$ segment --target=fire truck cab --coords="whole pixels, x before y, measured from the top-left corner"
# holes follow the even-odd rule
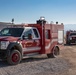
[[[76,31],[70,30],[68,31],[66,31],[66,44],[75,44],[76,42]]]
[[[64,25],[62,24],[58,25],[60,24],[46,24],[46,23],[45,19],[39,19],[36,24],[21,24],[15,25],[15,24],[1,30],[0,35],[0,59],[6,59],[8,63],[14,65],[14,64],[18,64],[24,57],[32,55],[47,54],[48,59],[49,58],[53,57],[57,57],[58,54],[59,56],[59,50],[60,50],[58,45],[62,44],[63,43],[63,39]]]

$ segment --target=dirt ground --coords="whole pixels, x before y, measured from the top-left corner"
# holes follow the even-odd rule
[[[61,51],[61,52],[60,56],[67,60],[68,62],[69,64],[70,62],[70,67],[67,72],[67,74],[65,72],[65,75],[72,75],[76,75],[76,45],[72,45],[68,46],[69,45],[64,45],[64,47]]]
[[[61,47],[60,54],[57,58],[52,58],[48,59],[46,55],[37,56],[35,57],[29,58],[22,60],[20,64],[11,66],[11,64],[10,66],[7,62],[1,61],[0,62],[0,75],[76,75],[76,45],[70,45],[72,46],[65,45]]]

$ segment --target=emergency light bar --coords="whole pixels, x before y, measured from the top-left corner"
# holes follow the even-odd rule
[[[45,17],[41,16],[39,20],[37,20],[37,24],[40,24],[41,25],[46,23]]]
[[[45,17],[41,16],[40,19],[41,20],[45,20]]]

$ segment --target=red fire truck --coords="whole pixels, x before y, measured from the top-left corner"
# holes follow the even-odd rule
[[[68,30],[70,31],[66,31],[66,44],[75,44],[76,42],[76,31],[74,30]]]
[[[58,44],[62,44],[63,43],[63,39],[64,25],[62,24],[58,25],[60,24],[46,24],[46,23],[45,19],[42,18],[36,21],[38,22],[35,24],[20,24],[16,25],[18,24],[15,25],[15,24],[1,30],[0,35],[0,59],[6,59],[8,63],[14,65],[14,64],[18,64],[24,57],[28,56],[32,55],[31,56],[43,54],[47,54],[47,56],[48,58],[55,57],[58,55],[59,55],[59,49],[60,51]]]

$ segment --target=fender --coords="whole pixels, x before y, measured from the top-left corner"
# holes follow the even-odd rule
[[[22,46],[19,44],[21,43],[13,42],[9,44],[7,48],[7,53],[6,53],[8,57],[10,54],[10,53],[13,49],[14,48],[15,48],[20,51],[20,52],[23,57]]]

